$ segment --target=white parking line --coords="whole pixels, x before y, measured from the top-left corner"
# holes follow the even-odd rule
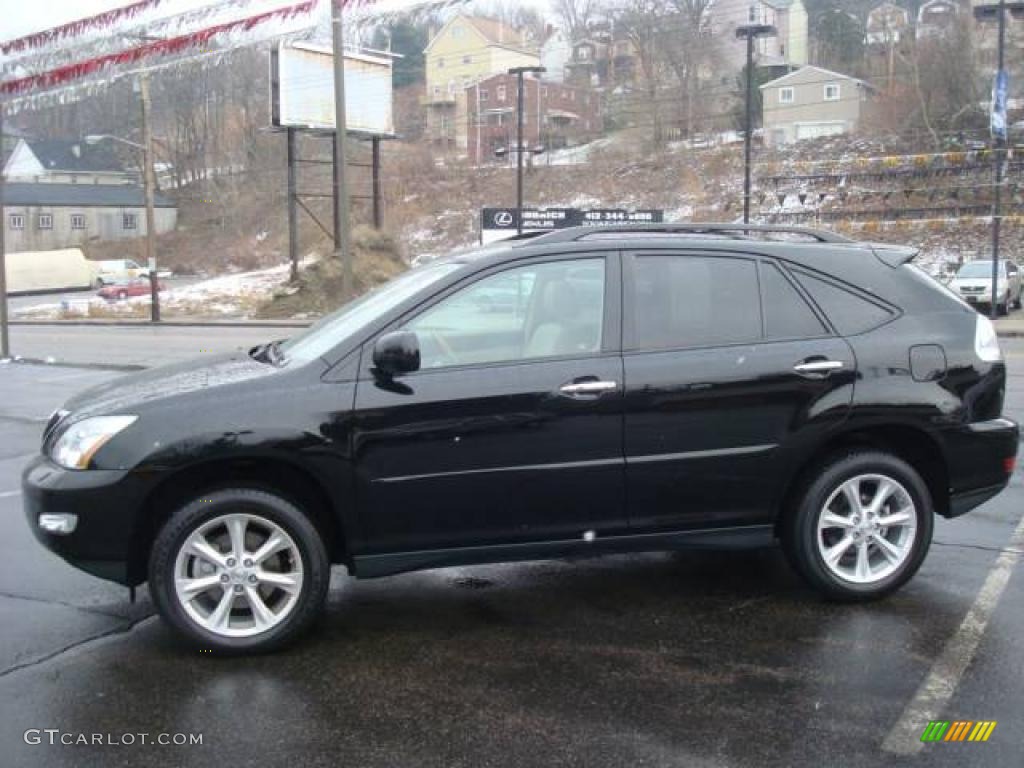
[[[13,490],[11,491],[0,492],[0,498],[8,498],[22,495],[22,491],[18,490]]]
[[[1024,517],[1022,517],[1007,547],[997,558],[971,608],[957,631],[949,641],[922,684],[882,743],[882,750],[904,755],[916,754],[922,747],[921,734],[929,721],[938,719],[952,698],[979,645],[989,621],[1021,555],[1021,547],[1024,543]]]

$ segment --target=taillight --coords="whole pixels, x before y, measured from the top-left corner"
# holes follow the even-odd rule
[[[995,328],[991,321],[983,315],[978,314],[976,322],[975,351],[978,358],[985,362],[998,362],[1003,359]]]
[[[1003,462],[1004,466],[1004,470],[1007,475],[1011,475],[1013,473],[1015,466],[1016,456],[1012,456],[1005,458]]]

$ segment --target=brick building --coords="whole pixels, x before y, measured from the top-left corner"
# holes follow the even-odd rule
[[[524,144],[529,147],[543,146],[547,149],[555,149],[583,143],[602,133],[603,125],[599,96],[590,89],[526,77],[524,81]],[[495,149],[516,145],[517,78],[511,75],[498,74],[466,87],[468,158],[478,164],[496,160]]]

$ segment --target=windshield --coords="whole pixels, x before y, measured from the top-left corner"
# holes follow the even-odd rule
[[[957,278],[991,278],[992,270],[992,260],[985,261],[977,261],[964,264],[957,273]],[[999,275],[1004,274],[1001,264]]]
[[[283,343],[280,348],[286,359],[305,362],[323,355],[339,343],[382,314],[387,312],[408,298],[459,268],[463,264],[456,262],[432,263],[409,271],[383,284],[321,319],[306,330]]]

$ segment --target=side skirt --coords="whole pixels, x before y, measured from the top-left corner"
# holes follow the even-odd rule
[[[598,537],[590,541],[577,539],[426,550],[380,554],[353,556],[354,575],[359,578],[371,578],[418,570],[478,564],[553,559],[568,557],[587,557],[621,553],[692,549],[750,549],[770,547],[776,543],[772,524],[736,527]]]

